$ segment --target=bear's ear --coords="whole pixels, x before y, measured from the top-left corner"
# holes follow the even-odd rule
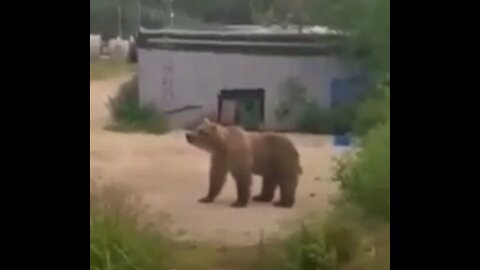
[[[208,118],[204,118],[204,121],[202,121],[206,124],[210,124],[211,122]]]

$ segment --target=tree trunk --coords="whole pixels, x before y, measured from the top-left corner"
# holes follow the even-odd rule
[[[121,38],[123,33],[122,32],[122,8],[120,5],[117,7],[118,13],[118,37],[120,37]]]

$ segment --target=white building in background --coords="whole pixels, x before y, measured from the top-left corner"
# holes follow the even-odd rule
[[[210,117],[225,123],[238,122],[245,123],[248,118],[254,122],[253,126],[268,129],[289,129],[292,124],[288,119],[299,106],[294,101],[301,97],[318,102],[322,106],[329,108],[353,96],[351,81],[358,74],[337,55],[344,38],[341,34],[322,27],[303,28],[301,35],[297,29],[266,28],[255,26],[230,26],[207,31],[171,29],[152,30],[140,29],[137,42],[140,101],[142,105],[152,105],[168,114],[172,125],[181,128],[192,126],[205,117]]]

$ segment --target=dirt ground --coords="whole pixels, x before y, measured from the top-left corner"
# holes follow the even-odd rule
[[[196,201],[206,194],[208,177],[208,155],[192,147],[185,142],[183,131],[175,131],[166,135],[128,134],[103,130],[109,119],[106,104],[109,96],[114,94],[120,83],[127,80],[130,76],[101,81],[90,81],[90,178],[99,183],[111,182],[126,185],[142,197],[152,211],[164,214],[163,218],[171,232],[181,239],[238,245],[257,244],[262,230],[266,238],[282,236],[291,225],[299,225],[299,218],[306,215],[313,210],[317,212],[327,211],[329,198],[336,190],[336,184],[330,181],[332,157],[338,153],[332,146],[330,137],[293,134],[288,135],[299,149],[304,173],[301,177],[297,194],[297,202],[293,209],[278,209],[269,204],[251,203],[246,209],[233,209],[228,205],[235,200],[235,192],[233,180],[229,178],[221,194],[213,204],[201,204]],[[260,179],[255,177],[251,193],[255,195],[260,191]]]

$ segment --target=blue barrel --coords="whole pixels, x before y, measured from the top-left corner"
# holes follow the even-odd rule
[[[350,146],[352,140],[351,135],[334,135],[334,145],[337,146]]]

